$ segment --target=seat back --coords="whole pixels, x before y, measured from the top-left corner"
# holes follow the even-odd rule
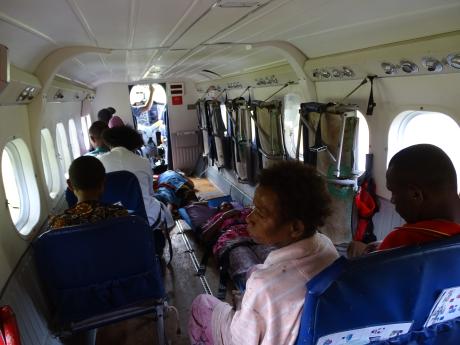
[[[398,334],[397,330],[404,330],[401,335],[392,338],[391,344],[401,344],[418,339],[422,339],[420,343],[434,343],[441,344],[460,343],[460,319],[452,320],[442,324],[436,324],[429,327],[424,326],[437,299],[444,289],[460,286],[460,236],[433,243],[407,248],[401,248],[374,254],[353,260],[339,259],[307,283],[307,293],[301,321],[299,336],[296,344],[308,344],[333,345],[344,344],[348,341],[357,341],[359,337],[368,338],[369,342],[355,342],[359,344],[382,341],[389,335],[384,332],[394,329],[393,336]],[[391,324],[401,324],[397,326],[388,326]]]
[[[102,202],[109,204],[121,203],[126,208],[134,215],[147,219],[147,216],[143,199],[142,192],[139,182],[135,174],[128,171],[114,171],[106,174],[106,180],[103,194],[101,198]],[[67,188],[66,191],[66,199],[69,206],[70,207],[74,206],[77,202],[77,198],[71,190]]]
[[[38,270],[55,313],[59,324],[75,322],[146,300],[165,298],[165,292],[159,266],[159,260],[155,254],[153,239],[150,228],[146,220],[136,216],[127,216],[106,220],[98,223],[75,226],[45,232],[33,242],[34,254]]]

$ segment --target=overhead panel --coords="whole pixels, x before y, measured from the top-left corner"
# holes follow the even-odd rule
[[[174,44],[173,48],[192,48],[207,40],[217,32],[231,25],[252,9],[247,7],[239,8],[226,8],[214,7],[194,25]]]
[[[127,74],[128,80],[133,81],[141,79],[148,67],[149,68],[148,64],[151,57],[155,50],[136,50],[134,51],[130,51],[126,52],[125,57],[126,55],[126,60]]]
[[[0,21],[0,43],[7,46],[9,51],[9,58],[12,63],[18,67],[28,72],[33,72],[41,60],[53,50],[57,47],[48,41],[43,39],[38,38],[34,35],[26,31],[19,29],[4,22]]]
[[[287,62],[281,54],[276,49],[272,48],[259,48],[248,52],[238,58],[233,60],[231,66],[225,63],[215,67],[215,68],[220,74],[225,75],[237,72],[240,73],[245,73],[261,69],[269,68],[278,66]]]
[[[134,40],[134,48],[145,47],[150,47],[169,46],[169,42],[171,42],[177,37],[206,10],[215,2],[210,0],[194,1],[174,0],[162,1],[160,7],[157,1],[145,0],[139,0],[136,20]]]
[[[408,11],[404,12],[384,18],[375,18],[371,20],[362,20],[357,18],[355,23],[349,24],[337,21],[333,27],[328,29],[319,29],[308,34],[304,32],[292,33],[288,40],[305,52],[310,57],[317,57],[342,52],[376,46],[389,43],[418,38],[431,35],[460,30],[460,4],[458,1],[456,5],[431,9],[412,13]],[[430,26],[425,24],[430,22]]]
[[[84,26],[86,22],[88,31],[93,34],[97,41],[99,47],[108,48],[126,48],[129,40],[130,28],[131,1],[95,0],[67,0],[74,2],[81,12],[81,19]]]
[[[36,32],[47,36],[56,42],[61,45],[78,45],[91,44],[79,20],[67,3],[71,1],[51,0],[42,0],[38,1],[30,0],[2,0],[0,8],[1,13],[13,19],[19,25],[24,25]]]

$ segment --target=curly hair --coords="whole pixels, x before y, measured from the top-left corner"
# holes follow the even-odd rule
[[[275,193],[278,199],[280,211],[280,216],[282,221],[300,220],[305,225],[305,235],[308,237],[313,235],[320,226],[324,225],[326,218],[331,214],[331,200],[324,179],[318,174],[314,168],[294,161],[282,161],[269,168],[262,170],[259,179],[259,186],[267,188]]]
[[[104,142],[110,147],[118,147],[122,146],[131,151],[135,150],[139,148],[144,145],[142,137],[137,130],[127,126],[123,126],[117,127],[110,128],[104,131],[102,135]]]

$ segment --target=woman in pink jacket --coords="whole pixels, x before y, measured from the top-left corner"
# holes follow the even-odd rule
[[[330,199],[323,180],[313,169],[296,162],[282,162],[274,166],[262,171],[254,198],[255,208],[247,218],[249,235],[259,244],[274,245],[277,249],[271,252],[263,264],[257,265],[251,270],[244,295],[232,306],[209,295],[200,295],[193,301],[189,323],[189,336],[193,345],[204,345],[213,344],[234,345],[241,344],[286,345],[293,344],[297,337],[306,291],[305,283],[339,257],[330,239],[316,231],[324,222],[330,211]]]

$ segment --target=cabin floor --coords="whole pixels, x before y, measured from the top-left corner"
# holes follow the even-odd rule
[[[197,274],[191,258],[190,252],[183,237],[184,234],[194,251],[199,262],[202,256],[202,250],[198,244],[193,233],[182,220],[178,220],[171,234],[174,255],[170,267],[164,269],[164,282],[169,300],[169,304],[177,308],[179,316],[180,334],[176,335],[176,319],[173,312],[168,313],[166,324],[167,334],[172,344],[184,345],[189,344],[187,324],[192,302],[196,296],[205,292],[203,285]],[[156,327],[152,316],[147,315],[110,325],[99,329],[97,333],[96,345],[152,345],[157,344],[155,333]],[[205,178],[200,179],[193,179],[200,198],[209,199],[224,194]],[[216,295],[219,283],[219,275],[217,266],[212,257],[209,261],[205,276],[213,294]],[[230,300],[231,286],[227,291],[227,300]],[[165,248],[165,256],[168,260],[168,250]]]

